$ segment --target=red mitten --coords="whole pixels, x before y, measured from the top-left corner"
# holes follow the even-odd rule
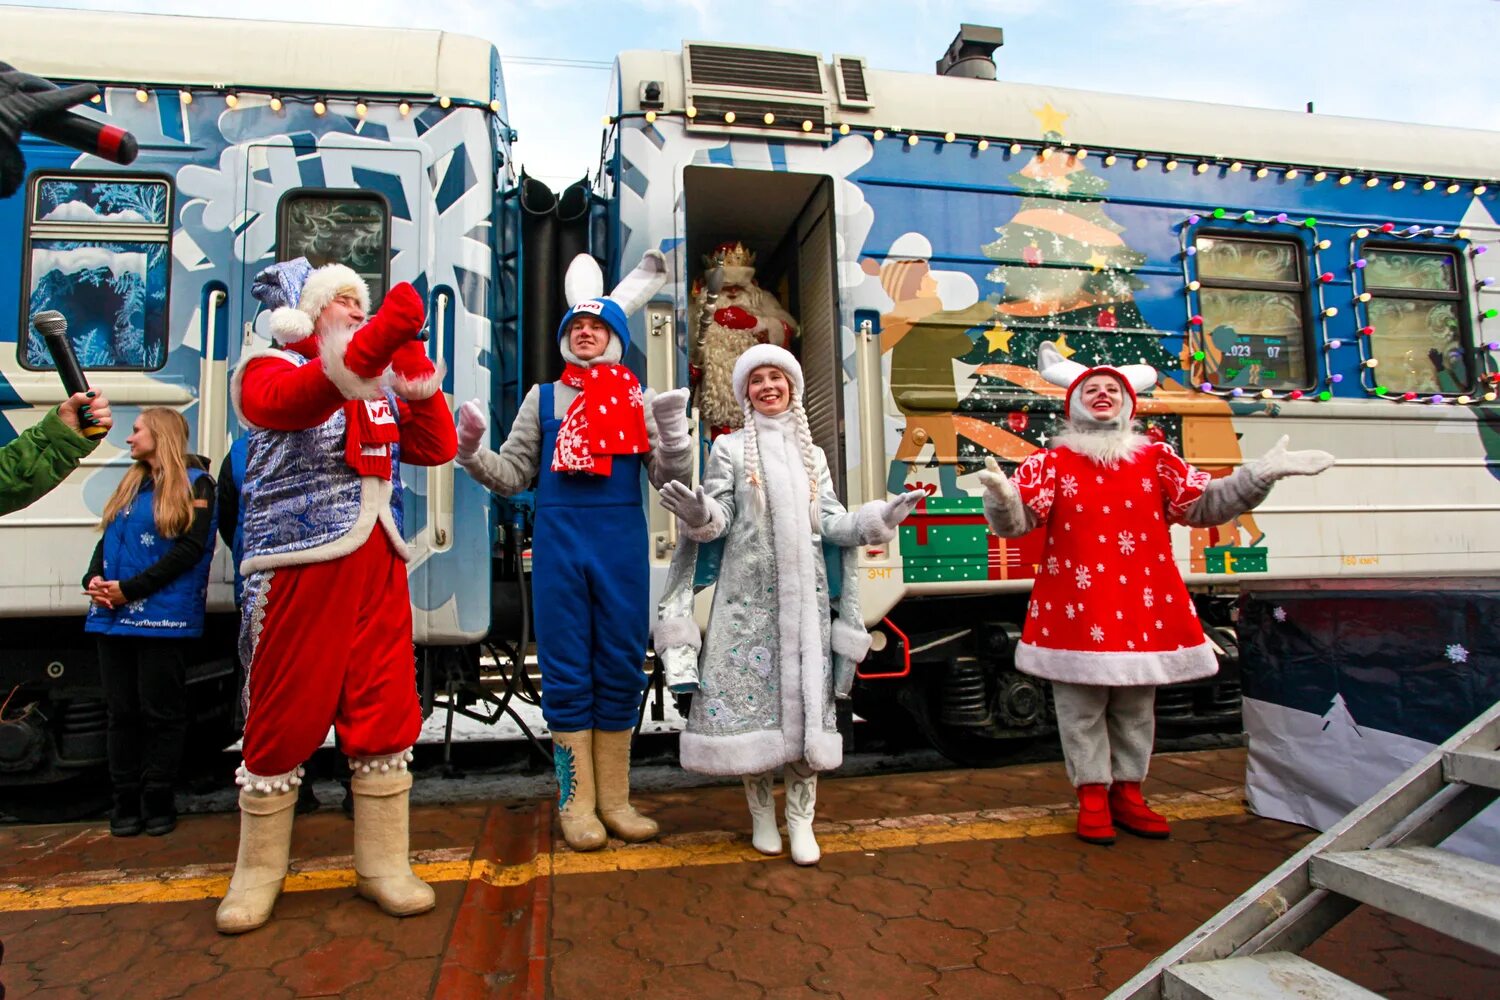
[[[345,367],[356,376],[366,379],[377,378],[391,362],[394,354],[403,344],[414,342],[425,321],[424,303],[409,283],[403,282],[391,288],[374,317],[355,333],[343,355]]]
[[[398,395],[409,400],[426,399],[438,390],[441,382],[441,376],[437,368],[428,356],[423,341],[408,340],[398,347],[391,358],[391,373],[388,382]]]
[[[737,330],[748,330],[754,328],[757,323],[756,318],[741,307],[735,306],[729,306],[716,311],[714,315],[714,321],[718,324],[727,328]]]

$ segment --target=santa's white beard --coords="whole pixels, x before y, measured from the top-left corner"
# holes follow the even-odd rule
[[[321,321],[315,334],[318,345],[329,344],[337,345],[340,355],[362,324],[348,320],[340,321]]]
[[[1129,459],[1141,448],[1149,444],[1149,439],[1135,431],[1128,421],[1119,419],[1103,425],[1090,419],[1091,427],[1074,417],[1069,421],[1067,430],[1052,440],[1053,445],[1064,447],[1107,468],[1117,468],[1121,462]]]
[[[743,422],[743,410],[734,395],[732,377],[735,363],[743,352],[756,343],[752,330],[735,330],[711,322],[705,332],[701,359],[702,379],[698,388],[697,404],[702,418],[710,427],[726,426],[737,429]]]

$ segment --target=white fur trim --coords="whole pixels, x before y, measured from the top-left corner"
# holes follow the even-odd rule
[[[1050,442],[1052,447],[1063,447],[1108,468],[1117,468],[1121,462],[1132,458],[1138,451],[1151,443],[1149,439],[1127,428],[1115,430],[1085,431],[1070,429],[1059,435]]]
[[[367,282],[348,266],[336,263],[325,265],[313,271],[303,284],[298,302],[297,309],[316,321],[323,311],[334,299],[342,288],[353,288],[356,292],[362,312],[368,313],[370,309],[370,297]]]
[[[799,398],[803,396],[804,382],[802,370],[794,356],[783,348],[770,344],[758,344],[742,352],[735,364],[732,377],[733,391],[737,402],[746,401],[746,387],[750,373],[757,368],[768,365],[782,369],[792,383],[794,394]]]
[[[711,542],[719,538],[725,530],[726,522],[722,508],[716,501],[710,503],[710,519],[706,524],[695,527],[689,526],[679,518],[679,524],[682,531],[687,537],[696,542],[703,543]]]
[[[1162,685],[1212,676],[1218,672],[1218,663],[1211,644],[1206,640],[1201,644],[1169,651],[1099,652],[1041,647],[1023,641],[1018,643],[1015,658],[1016,668],[1022,672],[1050,680],[1079,684],[1106,686]]]
[[[416,379],[408,379],[398,374],[392,369],[387,369],[380,379],[381,384],[389,387],[400,397],[409,401],[425,400],[440,391],[446,371],[445,363],[440,360],[432,374]]]
[[[357,775],[384,774],[409,770],[408,766],[414,759],[414,755],[410,747],[390,754],[371,757],[348,757],[349,769]]]
[[[884,544],[894,538],[897,531],[884,523],[883,516],[886,502],[881,500],[873,500],[862,504],[856,513],[856,526],[860,545]]]
[[[251,361],[264,356],[276,356],[295,365],[302,361],[301,357],[259,342],[244,352],[231,373],[230,388],[232,406],[237,417],[242,425],[253,430],[264,429],[246,419],[242,406],[242,384],[244,375]]]
[[[325,375],[347,400],[368,400],[381,398],[385,394],[379,378],[365,379],[351,372],[344,363],[344,355],[352,338],[353,330],[345,335],[323,335],[319,342],[319,351]]]
[[[710,735],[684,731],[679,738],[679,761],[682,767],[692,772],[715,775],[739,775],[759,773],[781,766],[787,761],[787,748],[781,731],[770,729],[730,735]]]
[[[663,618],[656,622],[652,631],[654,646],[660,651],[670,647],[686,647],[696,650],[701,649],[702,637],[696,621],[690,617]]]
[[[270,332],[279,342],[287,344],[296,342],[305,338],[313,333],[315,324],[313,318],[298,308],[285,306],[275,309],[270,315],[269,324]]]
[[[581,302],[603,297],[604,291],[604,278],[597,261],[591,254],[583,253],[575,256],[565,272],[564,285],[565,302],[570,309]]]
[[[249,771],[243,760],[241,764],[236,770],[235,783],[245,792],[265,796],[281,794],[292,790],[302,783],[305,772],[303,767],[299,766],[285,773],[269,776],[261,776]]]
[[[842,764],[843,744],[842,736],[835,732],[830,732],[819,729],[807,737],[803,759],[813,771],[822,772],[835,770]]]
[[[667,265],[665,257],[658,249],[647,250],[638,265],[611,291],[609,298],[618,304],[627,317],[639,310],[663,287],[667,278]]]
[[[857,626],[839,617],[832,622],[831,633],[831,648],[834,653],[845,656],[857,663],[864,659],[872,645],[872,638],[869,632],[861,626]]]
[[[392,485],[389,480],[367,476],[361,478],[361,495],[360,512],[355,522],[344,535],[332,541],[310,549],[289,552],[265,554],[244,559],[240,568],[242,575],[247,576],[256,571],[288,566],[307,565],[331,561],[354,552],[367,540],[377,523],[385,530],[398,557],[404,562],[410,562],[410,551],[395,524],[390,507]]]

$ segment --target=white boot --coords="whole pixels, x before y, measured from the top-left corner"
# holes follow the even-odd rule
[[[242,765],[236,779],[240,786],[241,828],[236,863],[228,890],[216,911],[215,924],[220,933],[238,934],[259,928],[269,920],[287,874],[294,812],[301,769],[273,778],[263,778],[250,774]]]
[[[752,821],[752,844],[759,853],[778,856],[782,851],[782,842],[777,825],[773,792],[774,773],[769,771],[758,775],[744,775],[743,780]]]
[[[784,771],[785,791],[785,813],[792,861],[800,865],[814,865],[820,860],[821,852],[815,839],[812,826],[816,799],[816,773],[804,762],[787,763]]]
[[[352,760],[351,791],[354,797],[354,857],[358,893],[376,903],[385,913],[396,916],[410,916],[431,910],[435,905],[435,894],[432,888],[415,876],[410,867],[409,850],[409,792],[413,779],[406,767],[410,754],[404,751],[384,758]]]

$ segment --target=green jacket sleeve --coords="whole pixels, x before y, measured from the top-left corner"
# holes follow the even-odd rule
[[[0,515],[24,508],[58,485],[97,444],[74,431],[62,422],[55,407],[37,424],[23,432],[14,440],[0,448]]]

